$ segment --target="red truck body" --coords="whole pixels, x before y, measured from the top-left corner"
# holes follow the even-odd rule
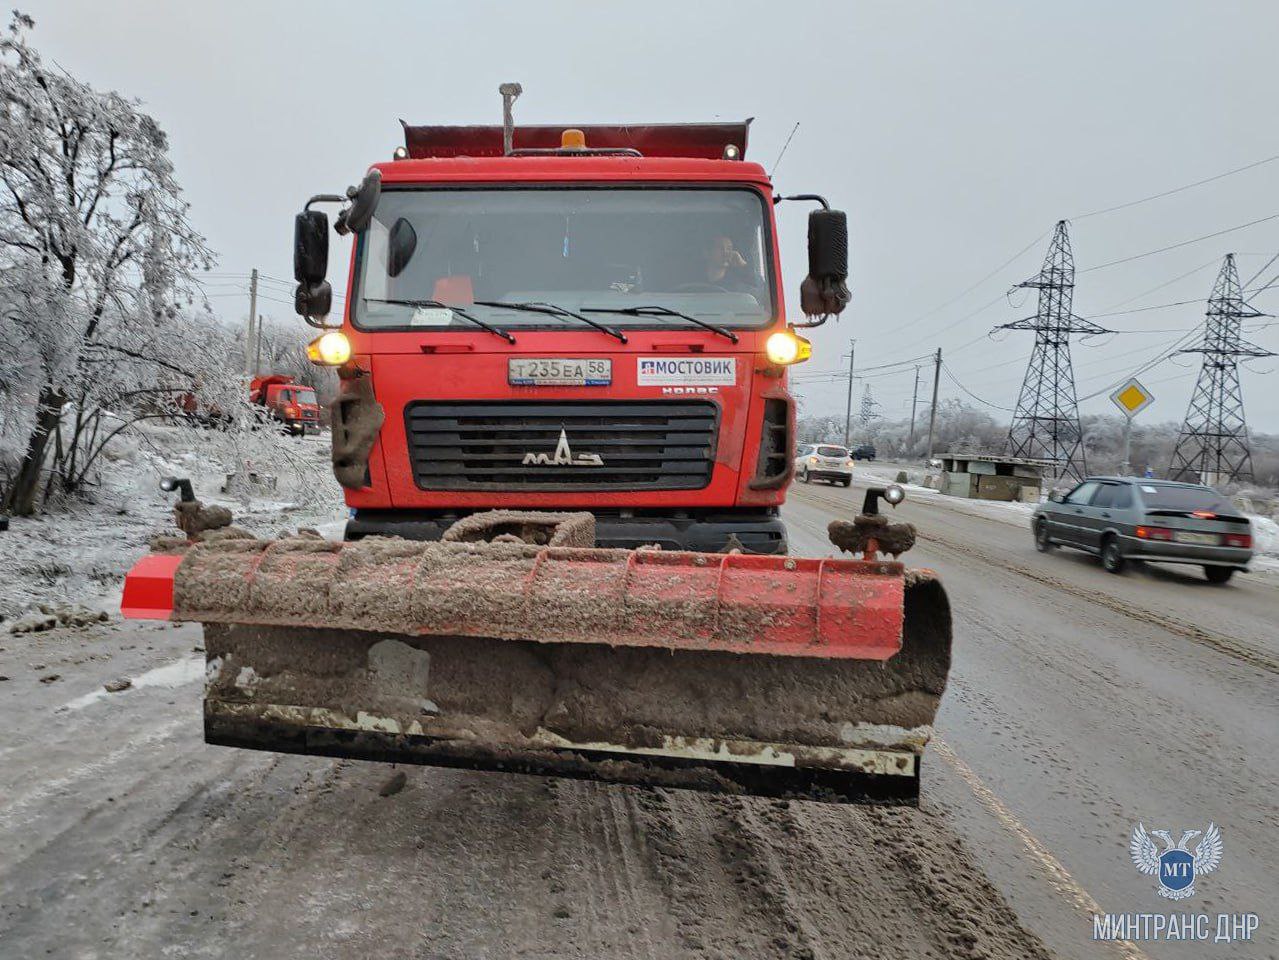
[[[616,547],[656,542],[682,549],[719,549],[733,536],[751,552],[786,552],[785,532],[777,515],[792,475],[794,408],[784,368],[767,362],[764,341],[787,325],[769,179],[760,164],[712,158],[722,147],[707,144],[707,129],[741,130],[738,150],[744,149],[745,125],[705,125],[685,144],[676,125],[652,128],[586,128],[587,143],[653,129],[646,143],[683,156],[559,155],[501,156],[500,128],[406,128],[414,157],[375,165],[384,183],[380,212],[396,190],[555,189],[635,190],[696,189],[748,191],[761,206],[757,255],[771,282],[769,316],[758,325],[733,327],[738,341],[672,317],[632,318],[623,328],[627,343],[572,321],[557,321],[548,329],[512,325],[514,344],[475,326],[450,324],[447,329],[362,329],[353,314],[361,297],[360,265],[370,239],[362,234],[352,254],[343,329],[352,346],[352,363],[368,373],[385,418],[369,459],[366,487],[345,490],[352,516],[347,537],[386,533],[431,539],[461,515],[489,509],[587,509],[597,515],[600,543]],[[510,360],[570,358],[611,361],[611,383],[569,386],[512,384]],[[611,324],[620,317],[592,313],[598,321]],[[601,464],[580,466],[582,457],[599,457]],[[667,459],[648,457],[657,448]]]
[[[290,432],[301,434],[319,431],[319,407],[314,389],[294,382],[292,376],[282,375],[255,376],[250,383],[249,399],[251,403],[265,407],[272,417],[285,425]]]

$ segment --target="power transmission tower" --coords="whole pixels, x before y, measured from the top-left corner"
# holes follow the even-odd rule
[[[872,419],[879,415],[876,412],[879,405],[873,398],[870,383],[865,383],[863,393],[860,404],[859,420],[864,427]]]
[[[1035,331],[1035,343],[1012,420],[1007,443],[1011,456],[1052,460],[1056,477],[1071,476],[1080,480],[1087,472],[1069,344],[1071,334],[1098,334],[1111,332],[1072,313],[1075,268],[1065,220],[1058,222],[1040,273],[1017,286],[1039,290],[1036,315],[996,328]]]
[[[1275,355],[1242,339],[1241,320],[1264,316],[1244,301],[1234,261],[1234,254],[1226,254],[1208,302],[1204,334],[1199,343],[1178,352],[1203,354],[1202,367],[1171,460],[1168,478],[1176,480],[1185,478],[1211,485],[1252,480],[1252,465],[1237,363],[1240,357],[1251,358]]]

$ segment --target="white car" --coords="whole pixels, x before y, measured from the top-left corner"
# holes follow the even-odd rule
[[[795,474],[797,479],[807,484],[815,480],[824,480],[833,483],[841,483],[846,487],[851,486],[853,471],[853,461],[846,447],[827,444],[808,444],[800,446],[795,461]]]

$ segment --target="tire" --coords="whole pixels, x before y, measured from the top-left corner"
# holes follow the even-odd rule
[[[1036,523],[1034,530],[1034,537],[1036,549],[1042,553],[1047,553],[1054,549],[1056,545],[1049,537],[1047,522],[1041,518]]]
[[[805,484],[810,484],[811,480],[809,474],[807,470],[805,470],[800,478],[801,482]]]
[[[1117,538],[1111,534],[1103,539],[1101,546],[1101,560],[1103,568],[1108,572],[1114,574],[1121,574],[1125,566],[1125,559],[1122,553],[1122,549]]]
[[[1206,579],[1211,583],[1218,584],[1223,584],[1229,581],[1235,572],[1234,568],[1211,566],[1204,566],[1203,568]]]
[[[843,480],[842,483],[845,488],[851,488],[851,477]]]

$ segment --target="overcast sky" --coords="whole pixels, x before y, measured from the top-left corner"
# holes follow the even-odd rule
[[[1084,316],[1180,301],[1196,302],[1097,320],[1125,334],[1073,348],[1080,396],[1101,391],[1199,322],[1222,255],[1237,252],[1242,281],[1253,277],[1279,249],[1279,218],[1162,253],[1086,272],[1088,268],[1279,214],[1279,160],[1174,195],[1094,217],[1086,215],[1279,155],[1274,108],[1279,5],[1273,2],[871,3],[746,2],[360,3],[122,0],[25,0],[20,6],[38,20],[33,43],[75,75],[139,98],[167,131],[195,221],[220,256],[211,301],[229,320],[248,314],[240,280],[253,266],[274,278],[290,279],[292,217],[309,194],[342,188],[400,143],[399,118],[421,123],[500,122],[499,82],[522,81],[517,122],[687,121],[756,117],[748,156],[771,168],[795,122],[801,124],[776,174],[780,190],[823,193],[850,214],[853,304],[839,322],[814,331],[815,355],[803,373],[845,369],[848,339],[857,338],[856,366],[870,367],[943,349],[953,376],[978,398],[1012,408],[1034,335],[1022,332],[984,340],[989,328],[1033,313],[1033,296],[1010,304],[1001,293],[1038,270],[1054,221],[1068,217],[1079,269],[1074,309]],[[1180,420],[1193,385],[1198,357],[1166,361],[1141,377],[1158,398],[1142,420]],[[1241,374],[1253,431],[1279,431],[1279,364],[1278,358],[1253,362]],[[779,209],[788,301],[797,312],[807,209]],[[908,413],[914,369],[868,378],[885,416]],[[844,382],[799,381],[806,413],[843,412]],[[282,319],[292,316],[287,285],[266,283],[265,310]],[[1261,320],[1247,326],[1254,343],[1279,351],[1279,327]],[[1279,313],[1279,284],[1254,298],[1257,308]],[[1081,404],[1085,413],[1110,407],[1104,394]],[[335,255],[331,276],[341,291],[346,276]],[[942,396],[962,395],[943,373]],[[1278,260],[1253,285],[1279,273]]]

